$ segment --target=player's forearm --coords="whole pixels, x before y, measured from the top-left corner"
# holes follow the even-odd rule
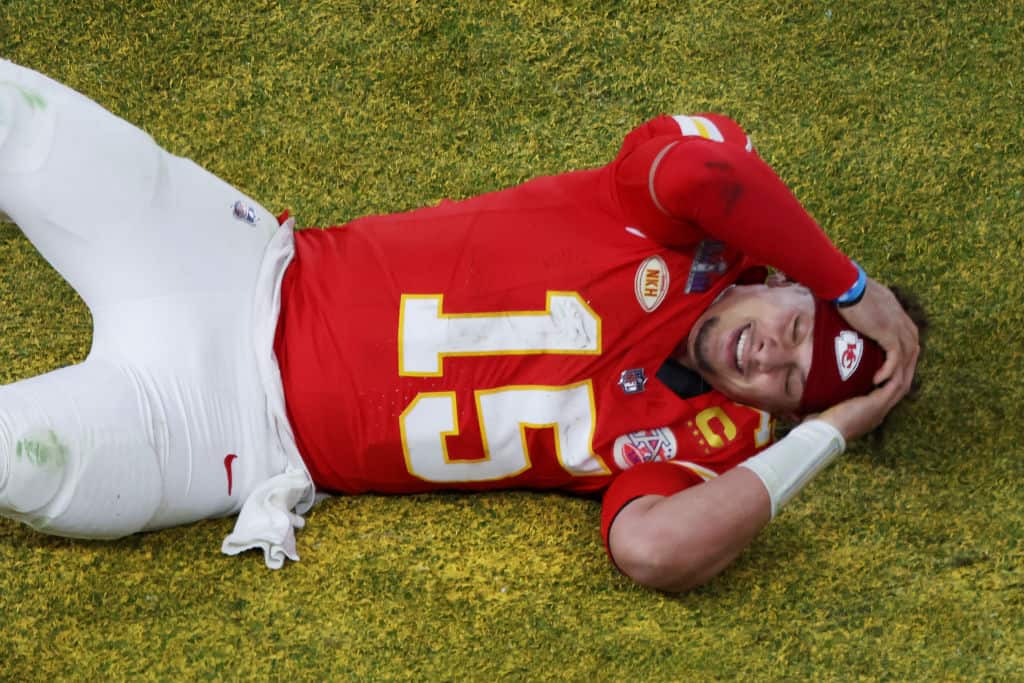
[[[793,430],[783,439],[719,477],[668,496],[644,496],[630,503],[619,512],[609,532],[609,551],[622,571],[644,585],[666,591],[682,591],[698,586],[714,577],[732,562],[762,528],[822,469],[845,450],[845,441],[841,432],[831,423],[817,419],[808,421]]]
[[[704,484],[692,487],[671,496],[647,496],[633,501],[617,518],[609,539],[612,554],[622,571],[643,585],[660,590],[675,592],[685,591],[705,583],[731,564],[771,518],[771,503],[767,492],[759,477],[749,470],[738,468]]]
[[[856,282],[858,274],[850,259],[839,251],[772,169],[757,157],[737,147],[703,140],[694,140],[678,144],[667,152],[656,168],[653,186],[654,195],[670,215],[697,225],[703,231],[737,248],[757,260],[778,268],[792,278],[806,285],[819,297],[830,300],[839,297]]]

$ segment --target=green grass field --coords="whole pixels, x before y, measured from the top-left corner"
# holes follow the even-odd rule
[[[1024,680],[1024,334],[1024,94],[1024,2],[827,1],[823,0],[697,2],[360,2],[0,0],[0,54],[64,81],[261,200],[271,210],[290,208],[302,225],[338,223],[363,214],[395,211],[508,186],[537,175],[606,163],[629,128],[654,114],[714,110],[732,115],[838,244],[884,282],[905,284],[922,295],[934,321],[919,400],[902,408],[883,444],[859,443],[804,491],[726,574],[692,594],[674,598],[639,588],[612,570],[599,543],[597,502],[539,494],[338,498],[316,507],[298,540],[303,561],[275,574],[254,554],[228,559],[218,549],[233,522],[218,520],[107,544],[44,537],[14,523],[0,522],[0,680],[558,680],[615,681],[748,680]],[[88,310],[12,225],[0,225],[0,382],[10,382],[83,359],[90,346]]]

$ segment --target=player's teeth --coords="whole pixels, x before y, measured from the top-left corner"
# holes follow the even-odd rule
[[[748,325],[741,333],[738,339],[736,347],[736,364],[741,372],[743,369],[743,354],[748,337],[749,329]]]

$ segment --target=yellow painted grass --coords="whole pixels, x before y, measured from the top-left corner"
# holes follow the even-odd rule
[[[49,538],[0,522],[0,680],[68,679],[477,680],[805,680],[1006,680],[1024,677],[1024,576],[1022,280],[1024,6],[1020,3],[753,2],[427,3],[214,1],[209,3],[6,0],[0,4],[0,54],[51,74],[149,131],[160,143],[203,164],[277,210],[291,207],[301,224],[327,224],[499,188],[531,176],[604,163],[628,129],[652,114],[717,110],[734,116],[838,243],[884,280],[907,284],[923,295],[935,321],[921,399],[903,411],[883,445],[859,447],[815,482],[725,575],[692,596],[671,598],[636,588],[612,571],[599,544],[597,502],[528,494],[336,499],[317,508],[299,539],[303,562],[273,574],[255,556],[227,559],[216,550],[231,524],[224,519],[104,545]],[[0,381],[13,381],[82,359],[89,347],[89,313],[11,225],[0,227]]]

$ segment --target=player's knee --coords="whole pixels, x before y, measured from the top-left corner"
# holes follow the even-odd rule
[[[47,508],[60,489],[69,464],[68,448],[53,430],[41,430],[15,439],[4,439],[0,447],[0,511],[18,514],[29,514]]]
[[[4,448],[2,471],[0,475],[0,513],[46,533],[79,538],[109,539],[128,535],[143,530],[159,509],[163,499],[159,466],[154,450],[137,440],[93,432],[68,437],[50,429],[40,429],[17,437]]]

